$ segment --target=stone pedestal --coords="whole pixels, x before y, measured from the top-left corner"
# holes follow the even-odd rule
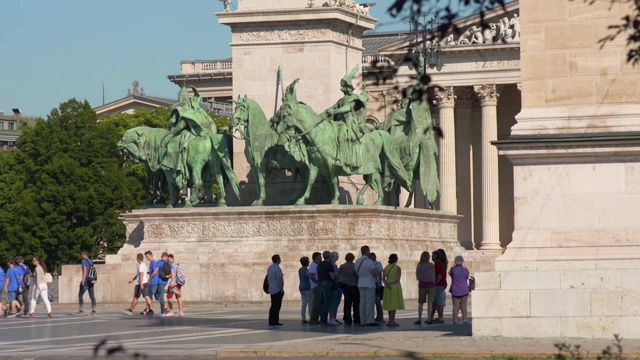
[[[187,283],[183,291],[186,301],[268,301],[268,296],[262,292],[262,282],[272,254],[281,254],[285,283],[286,300],[299,300],[297,271],[300,257],[309,256],[315,251],[331,250],[340,252],[340,265],[348,251],[359,257],[360,246],[369,245],[384,265],[392,252],[398,254],[403,273],[404,296],[409,299],[418,297],[415,279],[415,267],[422,251],[443,248],[450,256],[461,255],[468,259],[468,254],[459,244],[457,237],[458,216],[421,209],[412,209],[377,206],[294,206],[158,209],[137,210],[122,216],[127,228],[127,242],[117,255],[107,255],[106,265],[98,265],[99,279],[96,289],[98,302],[125,302],[130,300],[131,290],[127,282],[136,272],[135,254],[151,250],[157,258],[164,251],[172,253],[185,270]],[[63,274],[59,279],[61,288],[76,289],[80,278],[79,265],[63,266]],[[60,302],[67,303],[77,302],[77,292],[60,292]]]

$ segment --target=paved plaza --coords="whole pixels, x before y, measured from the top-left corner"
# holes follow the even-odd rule
[[[472,325],[452,324],[449,316],[443,325],[413,325],[417,311],[414,305],[398,313],[400,326],[396,328],[381,326],[376,328],[355,326],[309,326],[300,323],[298,307],[290,304],[283,309],[281,317],[284,327],[267,327],[267,306],[227,306],[199,304],[188,307],[184,317],[127,316],[122,311],[126,304],[108,304],[100,306],[98,315],[74,315],[75,307],[68,305],[54,306],[54,319],[48,320],[42,312],[34,319],[12,318],[0,320],[0,357],[20,358],[37,356],[51,358],[84,358],[92,356],[96,344],[107,341],[99,350],[103,356],[111,349],[122,347],[127,354],[143,354],[148,356],[174,358],[220,358],[327,357],[357,358],[376,356],[392,358],[409,358],[418,357],[467,358],[499,356],[550,356],[556,351],[553,345],[558,339],[512,339],[471,337]],[[569,340],[574,343],[579,343],[593,354],[611,342],[606,340]],[[640,341],[628,341],[623,344],[627,355],[640,353]]]

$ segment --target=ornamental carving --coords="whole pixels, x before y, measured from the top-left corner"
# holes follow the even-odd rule
[[[372,102],[396,102],[402,99],[402,91],[398,89],[392,89],[390,90],[370,92],[370,98]]]
[[[497,105],[499,94],[501,87],[494,84],[485,84],[479,85],[474,86],[474,91],[478,96],[482,105]]]
[[[438,45],[443,47],[461,45],[485,44],[504,43],[520,43],[520,18],[516,12],[511,18],[505,17],[501,18],[497,23],[489,23],[486,28],[475,25],[468,28],[456,39],[455,35],[451,34],[441,39],[435,39],[428,42],[428,46]]]
[[[442,88],[435,88],[435,95],[438,100],[440,107],[453,107],[455,104],[456,95],[454,91],[454,86],[447,86]]]
[[[282,27],[277,29],[265,27],[252,27],[244,28],[233,33],[233,41],[246,43],[267,42],[298,41],[327,40],[332,40],[347,44],[349,41],[348,29],[336,26],[327,28],[318,26],[296,27],[288,26],[290,27]],[[354,33],[351,37],[351,45],[357,47],[361,47],[362,43],[361,34]]]

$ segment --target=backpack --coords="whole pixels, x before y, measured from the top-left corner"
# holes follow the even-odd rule
[[[163,261],[163,262],[159,276],[161,280],[166,281],[170,278],[171,274],[171,266],[169,262],[167,261]]]
[[[96,283],[98,279],[98,276],[97,271],[92,262],[88,273],[87,280],[92,284]]]
[[[475,285],[476,287],[475,281],[475,277],[471,276],[469,276],[468,283],[469,292],[475,290]]]
[[[29,288],[33,285],[35,281],[35,277],[31,271],[29,267],[23,264],[22,266],[24,270],[23,277],[23,281],[25,285],[25,287]]]
[[[269,294],[269,286],[268,275],[265,275],[265,277],[263,283],[263,291],[267,294]]]
[[[177,264],[175,268],[175,280],[177,285],[184,285],[186,282],[184,271],[180,265],[181,264]]]

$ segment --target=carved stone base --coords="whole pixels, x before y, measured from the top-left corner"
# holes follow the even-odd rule
[[[138,210],[121,216],[127,228],[127,242],[116,255],[107,255],[106,264],[97,266],[100,276],[96,290],[97,300],[104,302],[126,302],[132,295],[127,282],[136,272],[135,254],[151,250],[157,259],[164,250],[173,254],[185,270],[187,282],[183,291],[186,301],[269,301],[262,289],[262,282],[272,254],[281,254],[285,283],[285,300],[299,300],[297,271],[300,257],[309,256],[315,251],[331,250],[340,252],[339,265],[349,251],[360,257],[359,248],[368,244],[384,265],[392,252],[398,254],[403,272],[404,297],[417,299],[417,288],[414,275],[415,267],[422,251],[433,251],[442,247],[451,258],[461,254],[467,258],[467,253],[459,244],[457,237],[458,216],[421,209],[410,209],[379,206],[342,206],[320,205],[316,206],[292,206],[155,209]],[[63,274],[59,279],[61,288],[75,289],[80,277],[80,265],[63,266]],[[59,302],[77,302],[76,292],[62,292]]]

